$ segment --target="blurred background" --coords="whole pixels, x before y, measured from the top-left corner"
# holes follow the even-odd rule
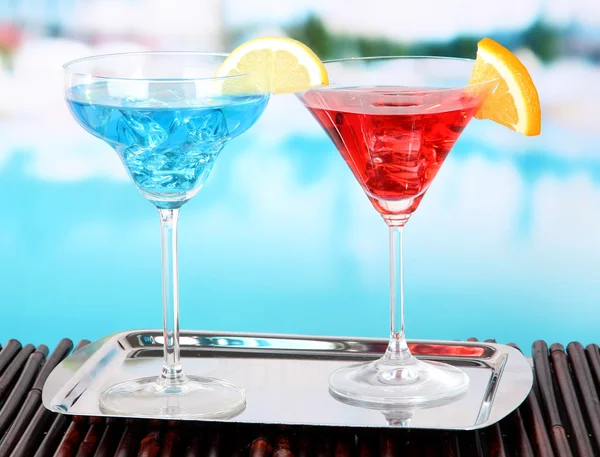
[[[529,348],[533,340],[598,342],[600,315],[600,125],[597,109],[600,103],[600,3],[594,0],[413,1],[303,0],[0,0],[0,184],[4,216],[0,228],[0,341],[15,337],[27,342],[54,344],[62,337],[95,339],[118,330],[161,327],[160,240],[158,216],[129,180],[113,150],[75,125],[63,102],[61,65],[70,59],[107,52],[162,50],[228,51],[244,40],[267,34],[293,36],[310,46],[323,59],[350,56],[419,54],[475,57],[477,40],[488,35],[516,52],[530,70],[542,99],[543,135],[529,139],[486,121],[471,122],[405,230],[407,329],[409,338],[494,338]],[[183,208],[180,220],[180,277],[182,328],[386,337],[388,332],[388,260],[386,228],[328,139],[294,96],[276,96],[257,125],[224,149],[205,188]]]

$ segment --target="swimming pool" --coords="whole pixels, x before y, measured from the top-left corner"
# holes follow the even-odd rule
[[[388,325],[388,261],[386,228],[322,131],[293,97],[278,97],[252,131],[232,142],[222,153],[205,188],[182,209],[180,231],[181,325],[185,329],[387,337]],[[525,139],[485,122],[473,122],[459,141],[405,231],[407,330],[409,338],[455,339],[473,336],[515,342],[527,350],[534,340],[597,342],[600,295],[600,161],[593,157],[598,139],[579,135],[575,153],[570,144],[571,133],[552,125],[543,127],[549,133],[535,139]],[[0,291],[3,307],[0,338],[55,345],[61,337],[96,339],[118,330],[161,327],[160,252],[159,223],[156,213],[126,178],[115,153],[66,118],[62,122],[0,120],[0,189],[4,198],[4,220],[0,228]]]

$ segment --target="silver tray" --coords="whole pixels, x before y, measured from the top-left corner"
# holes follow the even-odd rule
[[[352,363],[372,360],[382,355],[388,342],[378,339],[246,334],[183,331],[180,339],[184,370],[189,373],[218,377],[234,383],[246,389],[247,407],[241,414],[224,422],[319,425],[362,427],[399,427],[464,430],[481,428],[497,422],[517,408],[527,396],[532,386],[533,376],[530,364],[518,350],[501,344],[439,341],[410,341],[411,351],[421,359],[442,361],[461,368],[471,378],[468,393],[455,402],[434,408],[409,411],[378,411],[344,404],[331,397],[328,388],[328,377],[337,368]],[[60,413],[75,415],[106,416],[99,409],[99,395],[105,388],[122,381],[139,377],[158,375],[162,364],[162,332],[155,330],[139,330],[115,334],[90,344],[69,356],[51,373],[43,389],[43,403],[47,409]]]

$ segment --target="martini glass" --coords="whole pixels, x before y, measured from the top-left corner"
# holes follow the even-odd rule
[[[300,99],[328,134],[372,204],[389,227],[390,251],[390,309],[391,323],[389,344],[382,358],[367,364],[344,367],[334,372],[329,379],[330,392],[336,399],[354,405],[384,410],[408,410],[448,403],[458,398],[468,390],[469,378],[464,372],[448,364],[418,360],[411,353],[405,337],[402,261],[402,235],[404,226],[417,208],[452,147],[487,95],[495,89],[497,80],[467,86],[474,61],[462,59],[418,57],[376,57],[338,60],[325,63],[332,84],[297,94]]]
[[[195,195],[206,181],[221,150],[229,141],[247,131],[261,115],[268,101],[268,95],[257,90],[241,93],[235,87],[250,88],[251,78],[247,75],[214,78],[218,68],[228,55],[189,52],[150,52],[117,54],[92,57],[65,63],[66,100],[73,116],[82,127],[114,148],[131,178],[143,196],[159,210],[162,236],[163,334],[164,353],[162,371],[158,376],[135,379],[109,387],[100,396],[100,407],[105,412],[119,415],[164,418],[223,418],[235,416],[245,409],[245,392],[240,388],[221,379],[184,374],[180,359],[177,257],[177,224],[180,207]]]

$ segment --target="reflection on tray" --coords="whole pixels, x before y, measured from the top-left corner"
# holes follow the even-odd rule
[[[486,347],[471,345],[428,344],[418,343],[409,343],[408,345],[411,352],[415,355],[459,356],[462,357],[474,357],[481,358],[490,348]]]
[[[193,357],[206,357],[220,349],[225,349],[229,352],[229,356],[243,356],[245,352],[264,355],[267,351],[271,356],[277,356],[279,351],[284,351],[288,357],[298,351],[298,356],[323,357],[346,357],[351,358],[359,354],[361,358],[370,356],[377,357],[384,352],[387,346],[387,342],[375,340],[337,340],[321,338],[299,337],[262,337],[222,335],[201,336],[182,333],[180,341],[182,356]],[[492,358],[496,351],[493,346],[482,343],[446,342],[438,343],[413,341],[409,342],[410,352],[423,358],[432,357],[439,358],[448,357],[465,359],[472,358],[480,360]],[[127,335],[126,340],[132,350],[130,358],[140,357],[137,349],[143,349],[145,357],[154,348],[161,351],[163,346],[163,337],[161,333],[152,333],[142,334],[136,333]]]

